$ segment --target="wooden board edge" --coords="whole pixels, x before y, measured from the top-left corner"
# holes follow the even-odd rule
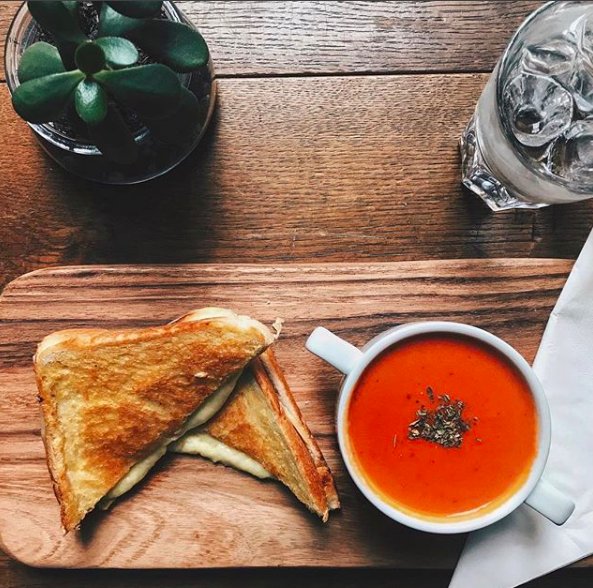
[[[9,294],[11,290],[20,286],[22,282],[27,280],[35,276],[43,274],[51,274],[55,272],[55,270],[73,268],[81,268],[86,266],[53,266],[51,267],[41,268],[29,271],[9,281],[0,292],[0,303],[6,294]]]
[[[26,566],[30,568],[41,569],[47,569],[54,568],[59,569],[58,566],[48,566],[34,560],[30,560],[26,557],[22,557],[5,542],[2,536],[1,529],[0,531],[0,551],[13,561]]]
[[[221,263],[143,264],[104,264],[62,265],[36,269],[21,275],[8,282],[0,293],[0,300],[23,283],[37,276],[66,274],[73,276],[88,274],[113,273],[128,273],[132,271],[139,273],[146,273],[157,270],[191,269],[200,268],[248,268],[257,269],[272,268],[280,270],[286,269],[311,268],[322,268],[333,267],[338,269],[355,266],[363,268],[386,268],[392,266],[418,268],[439,265],[482,263],[487,266],[511,265],[515,262],[523,264],[527,262],[535,266],[542,265],[554,265],[564,262],[570,268],[575,263],[575,259],[561,258],[468,258],[385,262],[361,261],[355,260],[347,262],[324,262],[314,263],[302,262],[292,263],[288,262],[272,263]]]

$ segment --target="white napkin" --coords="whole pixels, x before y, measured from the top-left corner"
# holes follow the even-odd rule
[[[511,588],[562,567],[593,553],[593,231],[589,237],[569,277],[549,320],[534,363],[534,368],[542,383],[549,401],[552,418],[552,444],[545,475],[559,490],[568,494],[576,503],[576,510],[567,523],[559,527],[524,505],[504,519],[492,526],[469,535],[449,588]]]

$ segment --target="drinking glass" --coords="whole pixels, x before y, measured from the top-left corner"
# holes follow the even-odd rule
[[[553,204],[573,202],[593,197],[593,2],[562,1],[547,3],[530,15],[516,32],[495,68],[479,100],[474,113],[460,140],[463,184],[481,197],[493,211],[515,208],[537,208]]]

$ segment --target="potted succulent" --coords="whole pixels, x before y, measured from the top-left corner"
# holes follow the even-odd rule
[[[37,0],[24,3],[11,25],[5,55],[6,76],[15,110],[32,128],[46,151],[63,167],[81,176],[107,183],[135,183],[161,175],[182,161],[198,144],[211,117],[215,99],[215,87],[207,44],[199,33],[171,1],[75,1]]]

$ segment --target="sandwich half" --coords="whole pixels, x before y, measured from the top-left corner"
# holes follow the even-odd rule
[[[55,493],[60,504],[62,524],[67,532],[76,528],[87,513],[98,505],[106,506],[139,482],[166,451],[167,446],[189,430],[212,418],[228,398],[246,365],[276,339],[268,328],[253,319],[226,310],[224,315],[197,321],[178,321],[164,326],[124,330],[75,329],[52,333],[39,344],[34,360],[43,420],[42,434]]]
[[[312,434],[305,423],[271,348],[268,349],[248,365],[239,379],[232,395],[220,411],[210,420],[200,427],[190,431],[169,447],[172,451],[197,455],[234,467],[261,478],[275,478],[288,487],[300,501],[326,522],[331,510],[339,508],[340,503],[331,472]],[[199,320],[199,316],[190,313],[185,320]]]

